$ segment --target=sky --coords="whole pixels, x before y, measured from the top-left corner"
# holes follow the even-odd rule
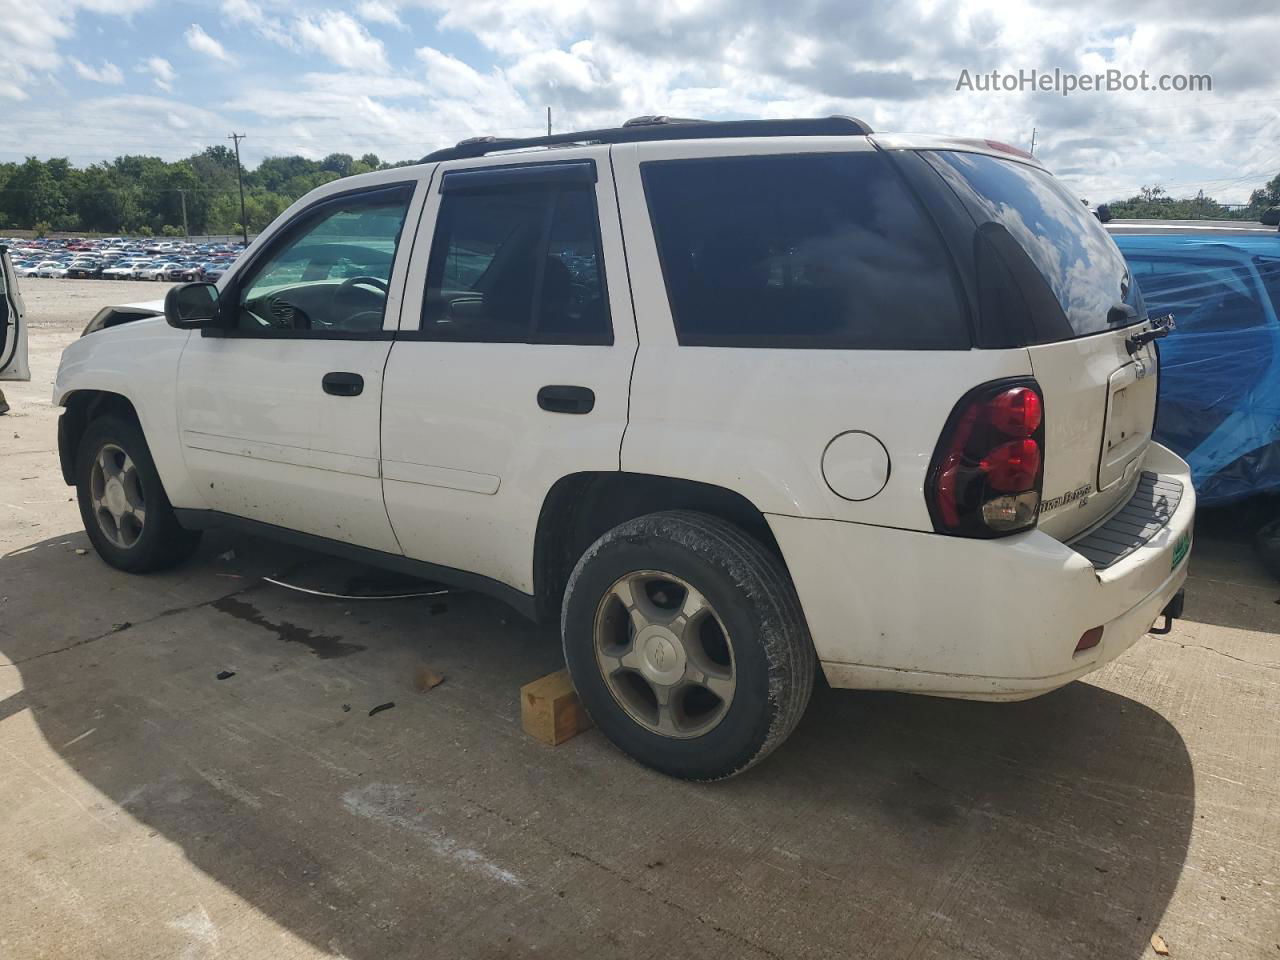
[[[385,160],[411,159],[471,135],[536,135],[544,130],[548,105],[557,131],[615,125],[632,116],[652,114],[723,119],[850,114],[868,121],[876,130],[985,137],[1028,148],[1035,130],[1036,155],[1081,196],[1096,201],[1132,196],[1143,184],[1160,184],[1174,196],[1205,194],[1236,203],[1280,171],[1280,7],[1274,0],[1084,0],[1068,5],[1037,0],[360,0],[0,0],[0,161],[64,155],[80,165],[138,152],[175,160],[243,132],[243,159],[251,168],[265,155],[377,154]],[[1053,69],[1074,73],[1208,74],[1211,92],[1052,92],[957,89],[962,76]]]

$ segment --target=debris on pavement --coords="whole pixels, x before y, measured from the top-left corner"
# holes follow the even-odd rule
[[[216,680],[223,680],[228,679],[236,675],[235,671],[223,670],[216,675]]]
[[[76,548],[74,552],[79,556],[84,556],[88,554],[88,550],[84,548]]]
[[[1158,933],[1153,933],[1150,939],[1151,945],[1156,954],[1162,956],[1169,956],[1169,949],[1163,937]]]
[[[423,665],[416,667],[414,678],[414,686],[420,692],[425,692],[437,686],[443,682],[445,678],[443,674],[438,673]]]
[[[380,704],[374,707],[370,710],[368,715],[371,717],[378,713],[394,708],[396,706],[395,702],[385,702],[387,703]]]

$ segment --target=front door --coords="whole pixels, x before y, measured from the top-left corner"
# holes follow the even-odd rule
[[[409,244],[399,242],[419,183],[402,178],[381,187],[333,193],[316,200],[285,222],[243,268],[233,274],[219,294],[220,328],[192,336],[182,355],[178,378],[179,416],[183,450],[190,473],[213,511],[383,551],[400,553],[383,506],[379,473],[379,425],[382,374],[398,317]]]
[[[30,380],[27,358],[27,343],[24,322],[24,306],[18,291],[16,274],[13,269],[7,249],[0,245],[0,380]]]

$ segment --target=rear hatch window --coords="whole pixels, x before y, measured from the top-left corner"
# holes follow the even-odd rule
[[[979,223],[975,259],[981,304],[983,346],[996,347],[1028,345],[1089,336],[1141,321],[1142,305],[1124,258],[1113,241],[1086,206],[1049,173],[1032,165],[975,153],[941,151],[929,154],[936,168],[960,193]],[[1128,321],[1108,322],[1109,311],[1120,302],[1133,307],[1138,315]]]

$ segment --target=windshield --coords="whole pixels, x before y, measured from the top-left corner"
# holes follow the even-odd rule
[[[1116,245],[1085,205],[1046,171],[1023,163],[980,154],[942,151],[935,155],[944,163],[941,171],[969,197],[981,221],[978,232],[987,236],[992,229],[1013,238],[1049,287],[1066,320],[1067,330],[1039,315],[1036,319],[1037,343],[1091,335],[1124,325],[1108,323],[1108,313],[1115,305],[1125,302],[1137,310],[1132,323],[1145,319],[1141,301],[1132,284],[1125,260]]]

